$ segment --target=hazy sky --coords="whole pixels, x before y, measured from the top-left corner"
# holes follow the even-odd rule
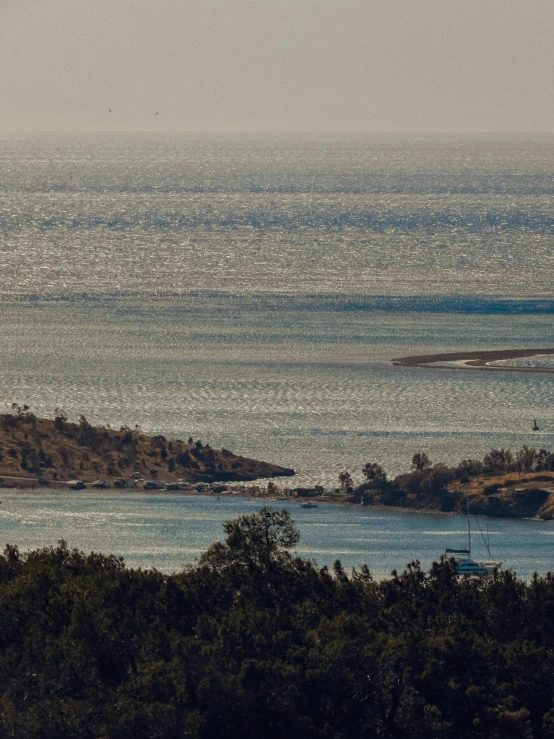
[[[0,130],[50,129],[105,130],[270,131],[477,130],[554,131],[554,0],[87,0],[0,0]]]

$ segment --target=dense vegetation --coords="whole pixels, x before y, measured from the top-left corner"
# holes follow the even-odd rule
[[[181,478],[188,481],[243,480],[294,474],[293,470],[239,456],[225,449],[216,450],[198,440],[168,440],[163,435],[147,436],[137,428],[122,427],[118,430],[104,427],[93,427],[82,414],[77,424],[69,421],[63,412],[59,411],[54,420],[38,418],[25,407],[14,405],[12,414],[0,414],[0,476],[25,480],[34,479],[46,483],[77,478],[84,481],[92,481],[98,478],[125,478],[138,471],[143,477],[171,481]]]
[[[433,464],[425,453],[414,454],[412,461],[412,470],[389,480],[386,471],[377,463],[367,463],[363,469],[365,482],[355,488],[348,472],[341,473],[339,480],[343,492],[356,502],[394,506],[465,512],[466,499],[469,499],[472,513],[493,516],[554,518],[554,453],[527,446],[515,453],[504,449],[494,449],[482,460],[466,459],[456,466],[449,467],[443,464]]]
[[[458,579],[452,561],[437,562],[428,574],[413,562],[404,573],[376,583],[365,566],[348,575],[337,561],[332,573],[287,551],[299,539],[286,511],[263,509],[225,524],[226,542],[214,544],[194,566],[170,577],[155,571],[128,570],[119,558],[67,549],[66,544],[21,555],[12,545],[0,559],[0,737],[35,739],[255,738],[352,739],[367,737],[426,739],[554,737],[554,579],[550,575],[524,583],[507,571],[486,579]]]

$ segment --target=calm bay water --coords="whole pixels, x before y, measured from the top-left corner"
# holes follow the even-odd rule
[[[155,568],[165,572],[178,572],[185,564],[194,562],[213,542],[224,538],[222,523],[239,515],[254,513],[261,507],[260,501],[243,499],[190,497],[162,494],[149,495],[132,493],[122,496],[111,492],[70,495],[59,493],[15,493],[5,490],[0,513],[2,533],[7,542],[16,543],[24,550],[54,544],[61,538],[88,551],[100,551],[124,556],[127,565],[132,567]],[[306,510],[293,503],[268,502],[269,506],[288,509],[301,533],[301,539],[296,550],[301,556],[315,560],[320,566],[331,566],[337,558],[347,567],[357,567],[366,562],[375,578],[387,577],[393,569],[402,570],[407,563],[418,559],[426,570],[447,548],[467,546],[466,521],[464,517],[380,511],[359,507],[343,507],[324,503],[316,509]],[[489,539],[492,556],[528,580],[535,571],[551,571],[554,553],[554,529],[550,523],[494,519],[489,522]],[[473,519],[472,549],[476,557],[488,557],[477,524]],[[486,525],[481,518],[480,524],[486,537]]]
[[[76,419],[83,412],[92,423],[140,425],[145,432],[197,439],[296,468],[299,482],[335,485],[339,473],[347,468],[357,480],[366,461],[379,461],[393,474],[408,469],[412,453],[423,450],[436,462],[454,463],[466,457],[481,457],[493,447],[554,446],[554,375],[470,372],[392,367],[392,357],[445,351],[553,345],[554,283],[554,137],[493,137],[209,138],[174,136],[52,136],[0,136],[0,378],[4,411],[15,401],[29,404],[36,413],[52,416],[57,406]],[[206,506],[212,503],[129,497],[85,497],[89,525],[73,527],[62,511],[76,502],[59,494],[39,499],[21,496],[20,523],[12,530],[3,516],[1,538],[30,547],[65,538],[74,546],[122,552],[130,563],[175,567],[182,550],[165,561],[163,549],[184,532],[194,552],[220,533],[221,514],[209,526],[188,509],[174,511],[169,544],[163,527],[168,506]],[[454,519],[388,513],[377,526],[369,524],[383,513],[319,508],[316,516],[345,517],[338,537],[328,535],[337,521],[317,527],[313,516],[302,537],[307,554],[327,563],[339,555],[348,565],[381,557],[383,572],[413,559],[438,556],[447,545],[422,522],[459,527]],[[550,569],[547,533],[552,525],[501,521],[501,540],[519,548],[517,558],[499,555],[521,572]],[[109,510],[139,517],[124,537]],[[405,527],[405,548],[392,543],[394,526]],[[26,512],[49,525],[25,528]],[[382,532],[368,546],[365,526]],[[544,367],[553,358],[531,359]],[[220,501],[222,507],[251,504]],[[535,417],[541,432],[530,431]],[[544,547],[536,538],[544,530]]]

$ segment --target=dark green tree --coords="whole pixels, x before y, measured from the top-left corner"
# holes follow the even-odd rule
[[[431,467],[431,461],[425,452],[421,452],[413,455],[411,463],[411,468],[418,471],[422,471]]]
[[[294,546],[299,541],[299,533],[286,510],[279,511],[265,506],[258,513],[240,516],[236,519],[225,522],[223,527],[227,537],[224,543],[216,542],[200,559],[200,564],[220,568],[239,563],[244,564],[266,564],[273,561],[281,560],[284,552]]]
[[[339,474],[339,480],[341,492],[344,494],[350,494],[353,489],[353,481],[351,476],[349,472],[344,471]]]
[[[387,481],[387,475],[383,467],[376,463],[366,463],[362,471],[364,476],[368,482],[373,483],[377,486],[379,486]]]

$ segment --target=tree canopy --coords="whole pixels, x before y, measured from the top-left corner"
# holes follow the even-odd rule
[[[485,579],[457,578],[454,562],[443,559],[425,573],[416,561],[378,583],[365,566],[348,573],[338,561],[331,572],[290,552],[299,535],[286,511],[266,510],[225,523],[226,540],[211,547],[195,565],[173,575],[126,568],[121,558],[71,549],[65,544],[25,553],[9,545],[0,560],[0,737],[20,739],[183,739],[241,738],[295,739],[398,739],[470,739],[554,736],[554,579],[550,574],[524,583],[508,570]]]

